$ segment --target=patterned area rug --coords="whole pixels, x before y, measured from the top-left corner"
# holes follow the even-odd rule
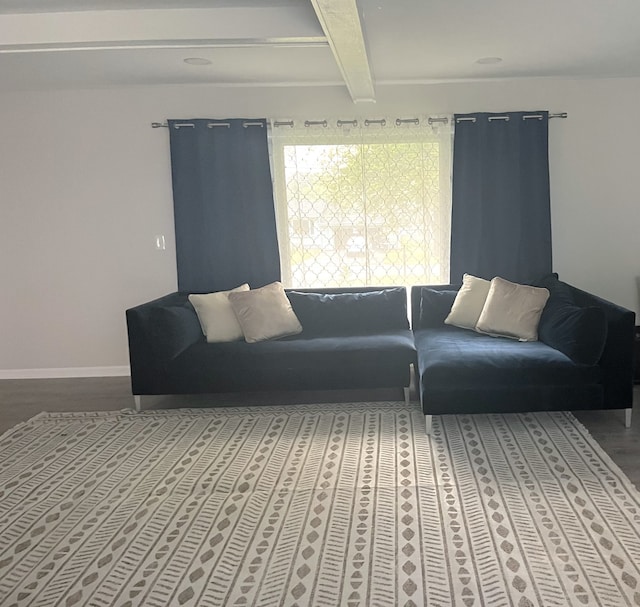
[[[612,607],[640,604],[640,496],[620,471],[570,414],[467,416],[435,418],[432,438],[425,436],[422,412],[399,403],[359,404],[80,414],[42,414],[0,437],[0,605],[5,606],[224,606],[469,607],[594,605]]]

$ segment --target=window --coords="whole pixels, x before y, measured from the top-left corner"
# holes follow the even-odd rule
[[[451,132],[448,122],[431,125],[425,120],[419,124],[372,121],[368,126],[349,123],[342,127],[318,126],[274,126],[272,134],[274,187],[284,284],[290,287],[435,284],[449,282],[449,264]]]

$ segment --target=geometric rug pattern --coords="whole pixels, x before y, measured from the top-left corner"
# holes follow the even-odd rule
[[[640,606],[640,494],[570,413],[553,413],[435,417],[431,437],[425,435],[422,411],[401,403],[356,403],[134,412],[41,414],[0,436],[0,604],[4,606],[124,607],[215,606],[437,607]]]

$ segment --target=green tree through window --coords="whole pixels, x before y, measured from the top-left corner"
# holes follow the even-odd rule
[[[354,129],[310,129],[274,134],[274,167],[278,218],[285,285],[297,287],[342,286],[443,283],[448,281],[450,190],[450,155],[451,139],[448,129],[390,127],[376,130]],[[313,227],[304,231],[298,229],[302,224]]]

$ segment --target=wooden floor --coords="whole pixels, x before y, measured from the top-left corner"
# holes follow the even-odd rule
[[[43,379],[27,380],[0,380],[0,433],[42,411],[78,411],[119,410],[134,407],[129,377],[105,378]],[[317,392],[296,393],[290,392],[247,395],[210,395],[147,397],[143,398],[143,409],[234,405],[239,404],[279,404],[301,402],[338,402],[380,400],[403,400],[401,391],[385,390],[376,392],[364,391]],[[624,428],[624,411],[588,411],[575,413],[602,447],[622,469],[636,486],[640,488],[640,388],[636,388],[632,429]]]

